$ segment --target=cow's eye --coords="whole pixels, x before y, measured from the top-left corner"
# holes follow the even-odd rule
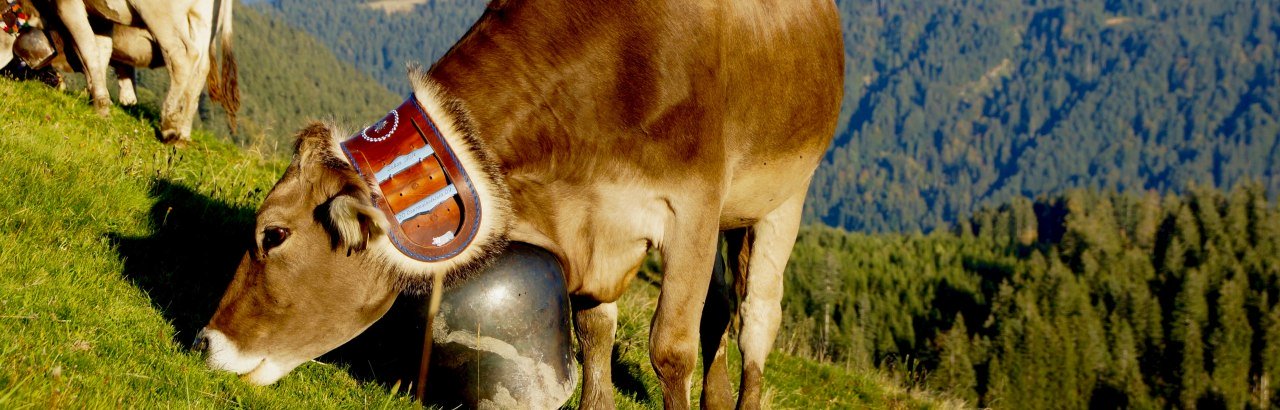
[[[264,229],[263,233],[262,248],[264,253],[268,252],[272,249],[280,245],[289,237],[290,231],[286,228],[274,226],[270,226]]]

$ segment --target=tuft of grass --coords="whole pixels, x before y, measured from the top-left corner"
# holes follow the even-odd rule
[[[0,408],[121,407],[413,408],[407,375],[416,369],[421,327],[404,326],[418,301],[405,297],[389,315],[356,340],[317,362],[307,363],[271,387],[251,387],[230,374],[208,370],[188,342],[213,312],[249,239],[255,210],[287,164],[281,160],[238,148],[206,132],[195,132],[192,146],[179,151],[156,142],[147,109],[114,110],[108,119],[94,115],[84,94],[63,94],[37,84],[0,80],[0,259]],[[858,371],[775,353],[766,371],[766,398],[774,408],[931,408],[952,406],[929,394],[902,388],[876,371]],[[621,313],[614,360],[615,398],[621,409],[660,407],[661,391],[648,359],[648,325],[656,304],[657,287],[638,279],[620,302]],[[741,368],[736,353],[730,353],[731,373]],[[693,399],[699,398],[700,375],[695,375]],[[385,336],[408,333],[419,338]]]

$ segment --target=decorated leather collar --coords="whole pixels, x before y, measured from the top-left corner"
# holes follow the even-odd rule
[[[376,188],[372,200],[383,211],[391,228],[389,234],[392,243],[407,256],[417,260],[430,262],[446,260],[455,256],[469,245],[476,235],[481,211],[478,196],[464,168],[429,116],[412,95],[406,101],[380,121],[366,128],[340,144],[344,153],[363,178]]]
[[[25,12],[21,6],[14,1],[10,0],[5,4],[0,12],[0,30],[7,34],[16,36],[24,29],[29,27],[28,21],[29,17]]]

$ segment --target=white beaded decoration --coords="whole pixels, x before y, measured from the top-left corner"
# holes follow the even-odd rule
[[[391,130],[380,137],[372,138],[367,133],[370,129],[374,129],[376,131],[380,130],[385,127],[386,120],[381,121],[362,130],[361,134],[363,138],[371,142],[379,142],[388,138],[396,132],[399,121],[398,111],[393,110],[389,112],[393,122]]]

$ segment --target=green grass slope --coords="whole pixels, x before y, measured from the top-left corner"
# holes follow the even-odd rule
[[[153,407],[378,408],[413,407],[413,401],[387,387],[393,380],[362,376],[366,362],[338,359],[307,363],[276,385],[264,388],[247,386],[231,374],[209,371],[186,344],[212,312],[248,239],[254,211],[285,165],[262,152],[244,151],[205,132],[196,132],[193,146],[178,151],[155,142],[151,124],[116,109],[107,120],[93,115],[83,94],[61,94],[35,83],[19,83],[0,79],[0,250],[0,408],[112,407]],[[840,368],[777,354],[768,370],[768,398],[776,408],[832,407],[931,408],[945,405],[927,394],[900,388],[884,376]],[[648,362],[647,327],[657,294],[654,286],[640,280],[623,301],[615,373],[622,408],[654,408],[660,406],[660,391]]]
[[[53,408],[65,406],[266,407],[392,407],[412,404],[402,396],[393,396],[377,385],[359,383],[336,367],[309,362],[277,386],[255,389],[229,374],[212,372],[178,340],[191,339],[216,302],[235,262],[228,250],[236,232],[248,232],[254,209],[282,169],[282,164],[244,153],[199,131],[191,148],[177,152],[154,141],[152,127],[115,109],[108,120],[94,116],[84,98],[56,93],[37,83],[0,82],[0,192],[0,408]],[[203,242],[197,232],[208,233]]]

